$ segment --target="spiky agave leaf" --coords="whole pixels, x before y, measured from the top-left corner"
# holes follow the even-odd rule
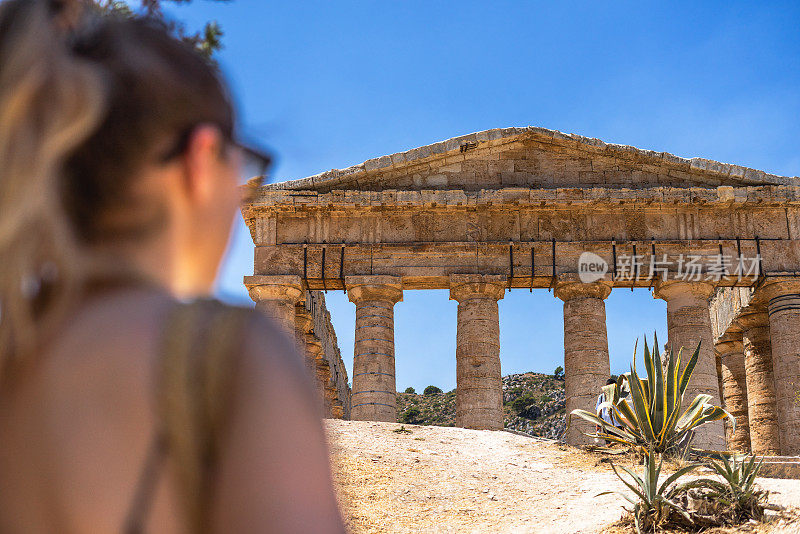
[[[611,466],[614,473],[626,487],[634,493],[635,498],[616,491],[605,491],[598,495],[603,495],[614,493],[622,495],[626,500],[635,505],[631,511],[634,521],[635,528],[639,531],[650,531],[655,528],[670,520],[670,515],[673,511],[678,514],[691,524],[693,521],[690,515],[673,498],[675,494],[676,480],[698,466],[693,464],[680,469],[660,483],[663,456],[656,462],[655,454],[651,451],[646,451],[644,472],[641,477],[632,470],[624,466],[616,466],[612,461]],[[624,471],[631,480],[626,479],[619,470]]]
[[[676,354],[672,347],[665,354],[666,369],[662,366],[658,348],[657,336],[654,336],[654,351],[650,350],[649,344],[644,341],[644,360],[647,377],[641,377],[637,368],[635,347],[630,372],[618,377],[617,383],[604,386],[603,391],[606,401],[600,404],[600,409],[610,409],[621,429],[584,410],[574,410],[569,416],[576,415],[598,426],[600,431],[586,435],[640,448],[651,448],[655,452],[662,453],[676,450],[678,445],[699,426],[707,422],[729,418],[735,426],[734,418],[723,409],[710,404],[711,395],[698,395],[684,411],[683,396],[698,359],[700,345],[696,348],[683,371],[679,373],[683,352],[681,347]],[[627,386],[629,398],[621,394]]]
[[[618,466],[622,469],[630,476],[631,476],[636,484],[636,486],[626,480],[619,473],[616,467],[612,461],[610,464],[612,469],[615,474],[623,483],[627,487],[644,503],[649,507],[650,501],[644,491],[644,483],[641,478],[636,475],[632,470],[624,466]]]
[[[662,484],[659,489],[659,493],[667,494],[667,489],[681,477],[684,475],[689,473],[699,467],[702,464],[694,463],[687,466],[681,468],[667,478]]]
[[[686,366],[680,376],[679,393],[682,396],[687,388],[691,376],[699,358],[699,353],[702,341],[700,341],[692,356],[690,358]]]

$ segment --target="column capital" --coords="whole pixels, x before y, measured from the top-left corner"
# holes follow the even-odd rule
[[[728,331],[717,339],[715,343],[715,348],[721,359],[724,361],[728,355],[739,355],[743,353],[743,338],[741,332],[736,332]]]
[[[310,332],[313,328],[313,318],[309,310],[304,305],[297,303],[295,310],[295,322],[297,330],[303,333]]]
[[[744,308],[743,307],[740,313],[734,321],[736,325],[744,331],[760,327],[765,327],[769,326],[769,318],[766,308],[762,307],[756,307],[748,306]]]
[[[660,280],[656,282],[653,294],[654,298],[662,299],[668,301],[686,302],[688,304],[692,304],[703,303],[707,305],[708,301],[715,290],[715,286],[709,282],[699,281],[669,280]]]
[[[252,299],[257,303],[267,300],[276,300],[295,304],[301,300],[304,288],[302,278],[294,275],[276,275],[272,276],[258,275],[244,276],[244,283],[247,288]]]
[[[304,335],[304,341],[306,344],[309,353],[318,358],[323,357],[324,352],[322,342],[316,334],[312,332],[306,332]]]
[[[450,299],[460,302],[469,298],[478,297],[490,298],[495,300],[499,300],[503,298],[507,284],[507,276],[501,275],[461,274],[450,274]]]
[[[380,300],[395,303],[402,301],[402,282],[400,277],[385,275],[356,275],[352,276],[346,276],[345,281],[349,300],[354,303],[367,300]]]
[[[567,301],[576,298],[595,298],[603,300],[607,298],[610,294],[612,289],[612,284],[610,281],[600,280],[588,283],[581,282],[576,275],[568,274],[559,275],[554,288],[554,296],[566,302]]]
[[[800,293],[800,277],[768,277],[763,280],[756,289],[756,293],[762,293],[767,300],[771,299],[775,297],[789,293]]]

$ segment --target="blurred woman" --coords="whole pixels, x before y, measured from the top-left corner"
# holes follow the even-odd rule
[[[227,307],[208,299],[240,199],[237,181],[244,150],[236,142],[233,112],[225,87],[205,61],[152,20],[96,18],[81,13],[79,1],[8,0],[0,4],[0,532],[343,532],[332,485],[321,419],[309,380],[291,342],[255,311]]]

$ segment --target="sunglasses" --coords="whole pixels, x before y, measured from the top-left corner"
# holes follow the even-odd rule
[[[263,183],[273,162],[272,156],[266,151],[250,143],[245,143],[237,140],[229,139],[226,143],[240,152],[242,158],[241,171],[239,178],[239,185],[245,185],[257,187]],[[195,125],[182,133],[170,149],[164,152],[159,159],[160,163],[165,164],[185,153],[197,126]]]

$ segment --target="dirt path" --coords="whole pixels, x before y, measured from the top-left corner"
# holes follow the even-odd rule
[[[597,457],[574,449],[501,431],[480,431],[442,427],[404,426],[412,433],[396,433],[399,424],[330,420],[326,424],[333,454],[334,474],[348,525],[352,533],[408,533],[429,532],[490,533],[595,533],[620,518],[623,499],[615,495],[595,497],[600,491],[625,489],[605,464],[596,465]],[[800,506],[800,482],[766,479],[761,484],[776,493],[772,502]]]

